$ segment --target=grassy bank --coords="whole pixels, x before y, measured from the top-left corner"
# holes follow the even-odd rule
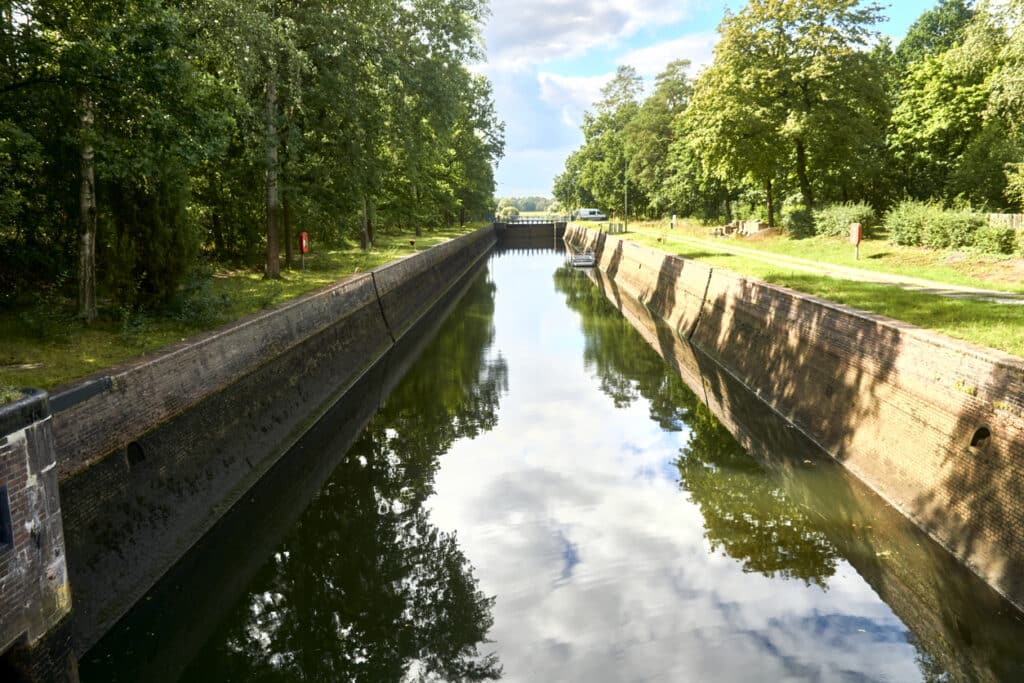
[[[409,234],[378,235],[375,247],[365,253],[357,247],[314,251],[306,257],[306,270],[283,271],[281,280],[264,280],[260,270],[215,268],[191,280],[182,294],[180,303],[172,309],[157,311],[120,311],[110,303],[101,307],[101,318],[89,326],[74,319],[74,301],[55,295],[44,297],[31,305],[0,311],[0,387],[32,387],[50,388],[174,342],[327,285],[352,274],[362,272],[480,227],[467,225],[465,229],[433,230],[419,237]]]
[[[732,240],[728,238],[707,238],[707,228],[689,226],[667,231],[658,225],[631,225],[627,238],[669,253],[697,260],[863,310],[901,320],[957,338],[1024,357],[1024,305],[1008,305],[968,299],[954,299],[924,292],[905,290],[897,286],[854,281],[819,275],[764,262],[751,257],[722,253],[713,248],[717,240]],[[1024,293],[1019,274],[1015,283],[1009,275],[1024,268],[1024,260],[1011,258],[910,249],[874,239],[861,245],[861,261],[854,261],[851,246],[841,239],[815,239],[793,240],[778,236],[765,239],[740,239],[734,243],[744,247],[833,264],[929,279],[937,282]],[[700,242],[679,242],[671,240],[674,232],[700,238]],[[865,262],[873,262],[873,268],[865,266]]]
[[[1024,293],[1024,258],[978,253],[970,251],[947,251],[897,245],[886,240],[883,235],[862,241],[859,260],[855,260],[853,247],[844,239],[820,237],[793,239],[777,234],[753,238],[714,237],[709,235],[709,227],[683,222],[672,231],[664,221],[630,224],[630,232],[637,234],[632,239],[642,242],[651,237],[651,242],[662,236],[674,250],[673,241],[683,236],[689,240],[700,240],[711,248],[725,244],[791,257],[801,258],[825,264],[858,268],[862,270],[920,278],[950,284],[1019,293]]]

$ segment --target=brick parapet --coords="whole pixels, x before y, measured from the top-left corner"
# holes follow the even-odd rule
[[[57,398],[86,397],[54,416],[70,573],[77,600],[73,627],[76,649],[83,653],[241,497],[317,419],[394,347],[397,340],[495,244],[495,230],[491,226],[368,273],[359,275],[62,389]],[[104,390],[91,391],[103,377],[111,378]]]
[[[570,227],[565,239],[575,248],[596,250],[600,267],[624,293],[638,299],[680,337],[700,349],[923,529],[1018,607],[1024,606],[1024,468],[1024,360],[900,322],[745,277],[723,269],[709,269],[704,292],[699,277],[684,277],[693,262],[580,227]],[[687,325],[697,319],[687,335]]]

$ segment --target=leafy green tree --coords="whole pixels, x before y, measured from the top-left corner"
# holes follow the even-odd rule
[[[930,56],[944,52],[962,41],[965,29],[971,22],[975,14],[974,10],[963,0],[940,0],[936,6],[926,11],[912,24],[894,52],[894,61],[901,72],[913,64],[919,62]]]
[[[690,66],[689,60],[674,60],[656,78],[654,91],[642,104],[636,114],[626,125],[624,135],[629,177],[648,199],[647,209],[655,214],[664,213],[670,208],[672,201],[670,192],[672,169],[669,151],[675,137],[674,121],[687,107],[692,90],[686,71]]]
[[[871,26],[879,20],[878,7],[861,5],[854,0],[753,0],[736,14],[727,13],[720,26],[721,39],[716,48],[714,62],[695,85],[690,128],[692,147],[699,152],[712,174],[719,178],[742,177],[736,166],[744,166],[772,203],[773,183],[784,170],[793,174],[805,205],[814,206],[817,192],[831,198],[855,199],[863,179],[875,171],[877,152],[883,149],[883,127],[886,111],[883,83],[875,63],[864,49],[874,36]]]
[[[585,140],[579,155],[579,181],[599,207],[623,215],[626,211],[627,194],[632,197],[633,206],[642,206],[646,203],[638,188],[628,184],[625,128],[639,110],[639,98],[642,88],[642,80],[633,67],[620,66],[615,76],[602,90],[602,99],[595,103],[595,113],[585,113],[582,128]]]
[[[963,32],[961,41],[946,51],[928,56],[910,65],[900,91],[899,102],[893,113],[889,142],[903,173],[906,193],[921,200],[938,196],[950,203],[958,199],[992,207],[1000,206],[1006,188],[1005,165],[1021,158],[1021,148],[1010,140],[1008,124],[988,114],[993,93],[993,78],[1000,66],[1001,48],[1006,39],[1005,28],[990,20],[985,13],[979,13]]]

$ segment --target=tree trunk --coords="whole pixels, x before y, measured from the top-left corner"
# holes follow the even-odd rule
[[[796,143],[796,159],[797,167],[796,169],[803,202],[808,210],[814,209],[814,203],[813,192],[807,174],[807,159],[806,150],[802,139],[798,139]]]
[[[767,214],[769,227],[775,227],[775,217],[773,192],[771,179],[767,179],[765,187],[766,191]]]
[[[371,201],[369,204],[368,219],[367,227],[369,240],[372,246],[375,242],[376,207],[375,203]]]
[[[280,278],[278,225],[279,209],[278,167],[279,163],[278,151],[277,106],[276,84],[272,73],[266,87],[266,214],[267,240],[265,278]]]
[[[362,197],[361,226],[361,247],[363,251],[367,251],[371,244],[368,230],[367,209],[365,194]]]
[[[281,198],[283,237],[285,244],[285,262],[286,268],[290,270],[292,268],[294,253],[293,237],[291,227],[291,217],[289,207],[287,190],[281,193]]]
[[[95,181],[95,153],[90,140],[95,118],[93,101],[86,95],[80,98],[80,120],[82,137],[80,155],[80,169],[81,177],[79,202],[80,206],[78,297],[78,316],[87,322],[95,320],[97,316],[96,287],[96,261],[97,203]]]
[[[418,237],[422,236],[422,232],[420,222],[417,216],[418,211],[417,213],[414,213],[415,235]],[[417,185],[412,182],[413,206],[416,207],[418,206],[418,196]]]

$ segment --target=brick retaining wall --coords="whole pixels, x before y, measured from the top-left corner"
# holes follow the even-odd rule
[[[624,293],[635,297],[671,327],[672,335],[695,345],[923,529],[1018,607],[1024,604],[1024,360],[915,327],[669,255],[573,225],[565,238],[575,248],[597,250],[600,266]]]
[[[70,579],[75,592],[74,634],[77,652],[84,652],[152,586],[272,465],[316,420],[389,351],[408,329],[471,269],[495,244],[495,231],[489,227],[363,274],[356,276],[55,392],[54,402],[73,403],[76,395],[88,397],[54,416],[53,429],[57,441]],[[83,389],[100,383],[110,388],[90,394]]]

